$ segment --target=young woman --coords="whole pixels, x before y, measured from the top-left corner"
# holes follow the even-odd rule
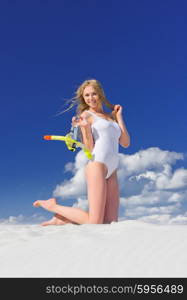
[[[44,225],[61,225],[69,223],[78,224],[88,224],[86,223],[99,224],[110,223],[118,220],[119,198],[119,192],[117,175],[117,171],[119,159],[118,152],[119,144],[125,148],[129,146],[130,142],[130,138],[125,125],[122,114],[122,105],[112,105],[106,98],[101,85],[96,79],[85,80],[76,91],[76,97],[72,99],[72,103],[71,107],[76,103],[78,104],[77,108],[78,118],[73,117],[72,121],[73,125],[80,126],[83,142],[87,148],[93,153],[93,159],[88,162],[85,168],[85,174],[86,178],[89,209],[87,212],[79,208],[65,206],[57,204],[55,198],[51,198],[47,200],[37,200],[32,204],[36,207],[40,206],[49,211],[55,213],[54,217],[48,221],[41,224]],[[105,113],[103,109],[103,103],[112,109],[112,114]]]

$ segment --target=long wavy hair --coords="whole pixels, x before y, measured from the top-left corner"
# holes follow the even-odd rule
[[[75,96],[72,98],[66,101],[66,105],[67,103],[69,105],[67,109],[66,109],[59,113],[61,114],[68,111],[74,107],[74,106],[78,106],[76,108],[76,114],[79,115],[85,110],[89,109],[89,107],[84,100],[83,95],[84,90],[87,86],[91,85],[96,91],[98,93],[101,104],[104,104],[113,111],[114,105],[109,102],[106,97],[103,89],[101,84],[98,80],[94,79],[90,79],[86,80],[79,86],[75,92]],[[114,111],[112,114],[113,119],[115,116]]]

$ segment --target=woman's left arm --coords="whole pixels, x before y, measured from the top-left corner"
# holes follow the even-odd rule
[[[130,143],[130,137],[126,128],[125,122],[124,122],[122,114],[122,106],[120,105],[115,105],[114,107],[114,111],[113,111],[116,117],[118,124],[121,129],[121,135],[119,139],[119,142],[121,146],[126,148],[129,147]]]

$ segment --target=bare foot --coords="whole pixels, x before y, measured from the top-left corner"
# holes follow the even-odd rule
[[[54,198],[50,198],[47,200],[36,200],[33,204],[33,206],[38,207],[40,206],[47,210],[52,211],[54,207],[56,204],[56,199]]]
[[[43,226],[54,225],[64,225],[68,223],[64,221],[59,218],[55,215],[56,216],[52,217],[49,221],[46,221],[40,224]]]

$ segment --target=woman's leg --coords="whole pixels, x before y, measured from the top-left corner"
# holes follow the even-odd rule
[[[107,180],[105,179],[107,172],[107,167],[102,163],[95,161],[93,162],[89,162],[86,167],[87,192],[88,193],[89,213],[89,223],[100,224],[102,224],[104,219],[104,213],[106,201],[106,188],[107,188],[106,184]]]
[[[75,223],[74,223],[69,220],[58,214],[55,214],[50,220],[46,221],[45,221],[42,223],[41,224],[42,226],[55,225],[61,225],[70,224],[68,223],[77,224]]]
[[[104,217],[104,223],[110,223],[113,221],[118,221],[119,200],[119,188],[117,176],[117,171],[115,171],[107,180],[107,190],[106,203]]]
[[[55,198],[51,198],[47,200],[38,200],[33,203],[34,206],[37,207],[41,206],[42,207],[47,210],[58,214],[73,222],[80,224],[88,223],[88,213],[82,210],[82,209],[71,207],[59,205],[56,203],[56,199]]]
[[[87,187],[88,195],[89,209],[89,213],[81,209],[73,207],[62,206],[57,204],[54,198],[47,200],[38,200],[33,203],[34,207],[40,206],[47,210],[58,214],[64,217],[72,222],[79,224],[91,223],[96,224],[103,223],[105,203],[106,203],[106,181],[105,177],[107,172],[107,169],[105,165],[99,162],[89,162],[86,167],[86,173]]]

